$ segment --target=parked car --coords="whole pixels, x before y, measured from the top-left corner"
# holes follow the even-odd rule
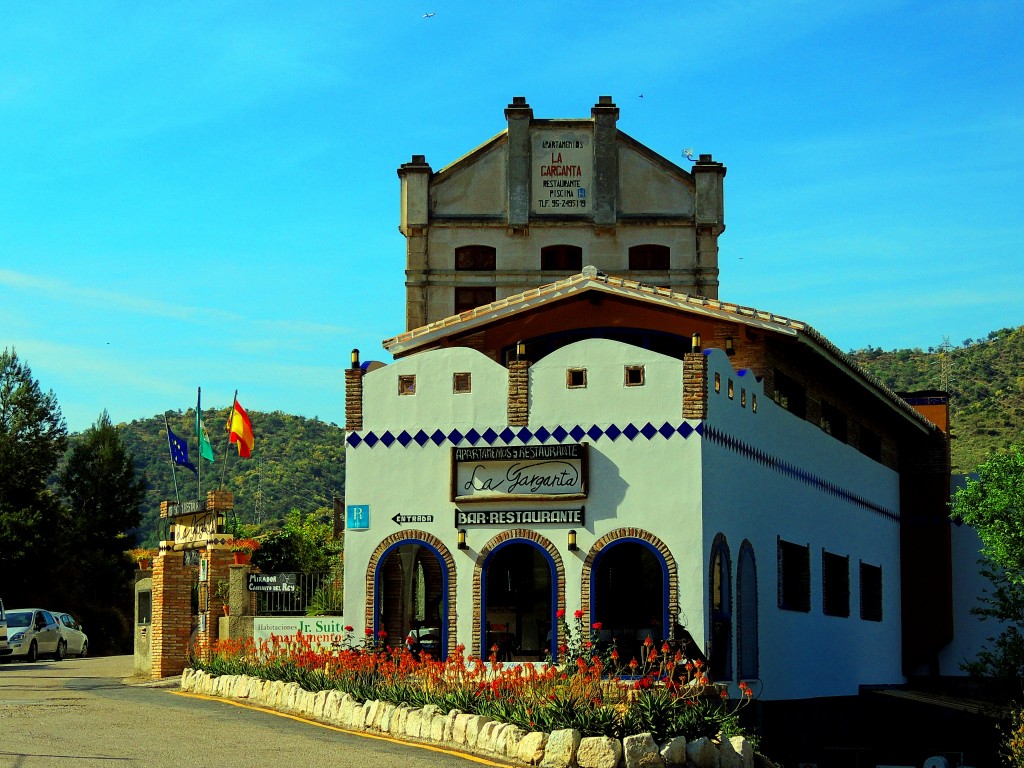
[[[88,654],[88,638],[81,625],[70,613],[53,613],[60,625],[60,632],[65,641],[67,654],[83,657]]]
[[[11,649],[8,641],[7,620],[2,599],[0,599],[0,658],[7,656],[11,654]]]
[[[14,657],[23,657],[30,662],[34,662],[41,655],[50,655],[56,660],[62,660],[66,654],[67,643],[61,634],[60,625],[51,612],[37,608],[13,609],[7,611],[9,642]]]

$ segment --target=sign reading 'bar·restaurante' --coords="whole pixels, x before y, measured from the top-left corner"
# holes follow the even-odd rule
[[[459,527],[471,525],[495,525],[512,526],[546,524],[556,524],[585,526],[585,507],[571,509],[494,510],[484,511],[468,511],[459,509],[455,509],[455,527]]]
[[[452,448],[452,477],[451,500],[459,502],[556,499],[561,500],[586,498],[587,492],[587,444],[578,444],[459,448]]]

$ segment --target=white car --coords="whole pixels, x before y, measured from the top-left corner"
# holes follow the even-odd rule
[[[82,657],[88,655],[88,638],[81,625],[71,614],[58,612],[53,614],[59,623],[61,634],[65,641],[67,654]]]
[[[36,661],[40,655],[50,655],[56,660],[62,660],[66,654],[67,643],[61,634],[60,626],[56,618],[48,611],[36,608],[12,609],[7,611],[8,633],[8,640],[14,657],[23,657],[30,663]]]

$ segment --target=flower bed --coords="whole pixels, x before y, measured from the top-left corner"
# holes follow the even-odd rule
[[[632,680],[609,676],[604,663],[595,655],[588,660],[577,655],[571,664],[507,664],[465,656],[462,646],[446,661],[433,660],[425,652],[418,657],[405,648],[386,649],[383,636],[355,644],[350,637],[335,650],[317,650],[301,635],[288,642],[274,637],[270,643],[220,641],[193,663],[193,668],[213,676],[240,675],[271,682],[295,683],[307,692],[340,691],[361,702],[375,701],[418,708],[430,705],[443,713],[454,710],[517,726],[525,732],[577,731],[583,737],[605,737],[621,740],[631,735],[648,734],[657,742],[681,736],[692,742],[703,737],[719,741],[744,734],[737,713],[750,697],[747,688],[743,700],[731,701],[707,679],[700,664],[686,666],[664,645],[660,652],[652,647],[644,663],[628,666]]]

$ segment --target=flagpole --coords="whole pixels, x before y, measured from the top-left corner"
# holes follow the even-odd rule
[[[227,456],[229,455],[231,425],[235,411],[235,406],[237,403],[237,388],[234,392],[233,403],[229,412],[228,420],[226,426],[226,432],[225,455],[221,481],[220,488],[223,489],[226,475]]]
[[[178,486],[176,479],[176,473],[170,434],[169,425],[167,419],[166,410],[164,416],[165,424],[165,428],[167,435],[169,454],[171,460],[172,476],[174,484],[175,498],[176,503],[180,503],[180,500]]]
[[[201,387],[197,387],[197,401],[194,430],[197,436],[197,440],[199,444],[199,457],[197,465],[198,471],[198,483],[197,500],[202,500],[201,484],[202,470],[202,441],[200,428],[201,422]]]

